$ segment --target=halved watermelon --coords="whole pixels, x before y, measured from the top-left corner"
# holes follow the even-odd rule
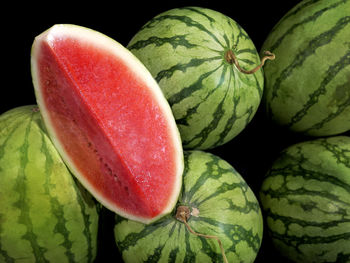
[[[133,220],[149,223],[170,212],[176,204],[181,186],[183,167],[183,155],[181,141],[172,112],[158,85],[141,62],[124,47],[112,39],[96,31],[76,25],[61,24],[55,25],[35,38],[32,48],[31,61],[32,75],[36,98],[45,124],[52,140],[65,162],[72,172],[100,203],[120,215]]]

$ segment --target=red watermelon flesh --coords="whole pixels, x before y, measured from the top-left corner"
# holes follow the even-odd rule
[[[67,165],[87,189],[106,207],[125,217],[146,223],[153,221],[165,214],[170,213],[176,203],[180,191],[183,168],[183,157],[181,141],[171,110],[158,85],[143,65],[125,48],[105,35],[89,29],[73,25],[56,25],[35,38],[32,49],[32,75],[37,101],[50,136]]]

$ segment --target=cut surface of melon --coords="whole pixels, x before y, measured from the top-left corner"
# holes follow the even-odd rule
[[[55,25],[35,38],[32,48],[31,60],[32,76],[38,105],[51,138],[68,166],[85,187],[106,207],[124,217],[146,223],[151,222],[164,215],[171,212],[177,201],[181,186],[183,167],[183,155],[180,137],[171,110],[158,85],[144,66],[124,47],[110,38],[96,31],[84,27],[63,24],[65,25]]]

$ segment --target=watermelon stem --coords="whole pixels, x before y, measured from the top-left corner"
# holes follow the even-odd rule
[[[239,64],[238,60],[234,53],[230,48],[225,54],[225,60],[230,64],[235,64],[236,68],[241,72],[247,74],[252,74],[259,70],[264,64],[266,60],[273,60],[275,59],[275,55],[269,51],[266,51],[264,52],[265,56],[261,59],[261,63],[253,69],[249,70],[242,69]]]
[[[211,235],[207,235],[195,232],[189,225],[188,222],[189,217],[190,219],[191,213],[190,208],[187,206],[183,206],[183,205],[177,207],[176,215],[175,216],[178,221],[183,222],[189,231],[191,233],[197,236],[203,237],[209,239],[216,239],[218,243],[221,250],[222,255],[224,263],[228,263],[223,246],[221,241],[217,236]]]

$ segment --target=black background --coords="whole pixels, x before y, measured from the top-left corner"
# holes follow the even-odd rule
[[[69,23],[88,27],[101,32],[113,38],[125,46],[142,25],[156,15],[171,8],[187,6],[200,6],[210,8],[228,15],[242,26],[250,36],[259,51],[271,28],[279,21],[286,12],[300,1],[295,0],[273,1],[237,1],[233,0],[225,1],[183,1],[161,2],[149,0],[142,2],[129,1],[122,3],[115,1],[105,2],[101,1],[89,2],[64,1],[23,4],[16,2],[8,5],[2,10],[1,21],[1,62],[2,66],[1,75],[1,93],[0,114],[12,108],[23,105],[34,104],[35,100],[30,71],[30,51],[34,37],[55,24],[62,23]],[[265,173],[280,151],[293,143],[310,139],[304,136],[290,133],[277,127],[265,119],[262,104],[253,120],[246,129],[230,142],[210,151],[229,162],[245,179],[257,196]],[[113,233],[113,214],[106,212],[101,219],[101,230],[99,236],[99,249],[96,262],[117,262],[121,259],[114,244]],[[284,262],[272,248],[265,226],[262,246],[255,262]]]

